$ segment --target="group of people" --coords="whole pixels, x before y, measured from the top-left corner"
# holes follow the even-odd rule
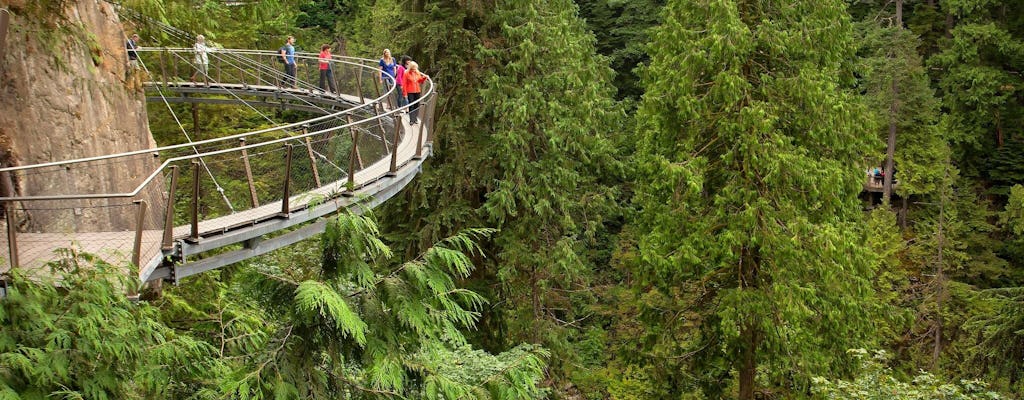
[[[384,49],[379,64],[381,68],[381,83],[387,85],[395,84],[396,102],[399,108],[410,104],[409,109],[410,125],[418,124],[418,115],[419,101],[421,94],[421,84],[427,80],[428,76],[420,72],[418,64],[409,57],[404,55],[396,62],[389,49]]]
[[[882,186],[885,178],[886,172],[883,168],[877,167],[869,168],[869,169],[865,172],[872,186]],[[895,172],[893,172],[893,183],[896,183],[895,176]]]
[[[428,76],[419,71],[419,65],[408,56],[402,56],[396,61],[389,49],[384,49],[379,64],[381,71],[379,80],[388,89],[395,85],[395,102],[398,107],[410,106],[408,111],[410,124],[419,124],[418,117],[419,101],[421,94],[421,84],[427,80]],[[288,36],[285,43],[278,51],[279,60],[284,66],[285,77],[282,87],[296,88],[296,73],[295,40],[294,36]],[[332,62],[331,45],[325,44],[321,46],[318,58],[319,64],[319,88],[326,93],[337,93],[332,70]],[[194,83],[199,76],[208,83],[209,52],[213,50],[207,46],[204,35],[197,35],[194,47],[194,57],[195,71],[189,79]],[[133,34],[126,43],[128,58],[129,72],[138,68],[138,47],[139,35]]]
[[[381,70],[380,81],[387,89],[391,89],[390,84],[395,86],[397,107],[404,107],[410,104],[409,109],[410,125],[419,123],[418,116],[419,100],[421,93],[421,84],[427,80],[428,76],[419,71],[419,65],[408,56],[402,56],[400,60],[396,62],[389,49],[385,49],[379,62]],[[318,87],[326,93],[337,93],[333,75],[331,45],[323,44],[318,55],[319,71],[319,80]],[[285,79],[283,87],[296,88],[295,37],[288,36],[285,43],[278,51],[280,62],[284,64]]]

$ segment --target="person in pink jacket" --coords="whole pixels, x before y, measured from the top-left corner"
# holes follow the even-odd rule
[[[411,59],[408,55],[403,55],[400,60],[396,68],[396,82],[397,86],[396,90],[397,104],[398,107],[405,107],[408,103],[403,88],[403,81],[406,70],[406,66]]]
[[[408,67],[403,76],[403,89],[408,100],[411,105],[410,110],[410,124],[418,124],[418,110],[419,106],[418,101],[420,98],[421,90],[420,85],[428,79],[428,76],[420,72],[418,65],[415,61],[409,61],[407,65]]]

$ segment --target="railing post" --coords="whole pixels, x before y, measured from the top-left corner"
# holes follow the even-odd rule
[[[7,236],[9,252],[9,260],[11,269],[19,267],[19,261],[17,243],[17,223],[14,215],[15,209],[13,202],[7,201],[3,205],[7,227]],[[13,197],[15,192],[10,172],[5,171],[0,174],[0,193],[5,197]]]
[[[17,233],[16,220],[14,216],[15,211],[13,205],[9,201],[4,206],[7,228],[7,235],[9,251],[9,260],[11,269],[18,268],[19,262],[17,240]]]
[[[358,168],[362,170],[362,164],[358,150],[358,145],[359,135],[354,126],[350,125],[350,131],[352,138],[352,142],[346,190],[342,192],[342,196],[352,196],[355,188],[355,175],[357,171],[357,161],[359,164]],[[352,122],[352,118],[350,114],[347,119],[351,125]]]
[[[199,241],[199,220],[198,216],[199,212],[200,186],[200,165],[199,161],[194,160],[192,161],[193,171],[193,188],[192,193],[191,218],[191,226],[189,239],[193,241]]]
[[[358,131],[353,123],[353,118],[351,114],[347,115],[347,120],[350,126],[350,130],[352,137],[353,145],[355,146],[358,141],[359,137]],[[357,147],[354,147],[354,156],[359,170],[364,169],[364,164],[360,154]]]
[[[433,136],[436,131],[435,126],[436,117],[435,115],[437,95],[435,90],[430,96],[427,112],[425,116],[427,122],[421,125],[429,125],[430,128],[427,131],[426,138],[426,142],[433,143]],[[426,143],[420,144],[422,145]]]
[[[167,206],[165,212],[165,223],[162,244],[162,250],[173,250],[173,244],[174,213],[175,201],[175,196],[179,171],[176,165],[170,166],[171,172],[171,178],[170,189],[167,198]]]
[[[141,268],[141,250],[144,227],[145,217],[148,204],[143,200],[136,200],[132,202],[138,205],[136,224],[136,230],[133,245],[132,262],[136,267]]]
[[[397,175],[397,170],[398,144],[400,140],[400,136],[403,129],[403,125],[400,116],[396,115],[393,118],[395,127],[393,144],[393,150],[391,154],[391,160],[389,172],[384,176],[392,176],[392,177]]]
[[[286,148],[286,161],[285,166],[286,166],[284,179],[283,192],[282,205],[281,214],[286,215],[289,213],[290,181],[290,173],[292,165],[293,146],[289,143]]]
[[[422,152],[424,144],[424,127],[430,119],[432,114],[432,109],[431,108],[433,96],[431,95],[428,99],[427,106],[423,110],[423,117],[418,127],[418,132],[416,140],[416,149],[413,159],[419,160],[423,158]]]
[[[253,209],[259,207],[259,200],[255,188],[253,175],[249,158],[247,151],[245,147],[246,140],[244,137],[239,139],[244,166],[250,195],[251,205]]]
[[[315,184],[317,188],[321,187],[321,179],[319,175],[313,148],[312,147],[310,136],[306,136],[304,139],[307,152],[310,161]],[[308,134],[308,127],[303,127],[303,134]]]
[[[365,98],[363,94],[362,86],[363,74],[364,72],[362,68],[357,68],[358,73],[357,78],[357,93],[360,99],[360,104],[365,104]]]

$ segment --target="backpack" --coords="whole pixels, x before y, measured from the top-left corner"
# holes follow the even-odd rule
[[[286,46],[283,46],[278,49],[277,54],[275,57],[278,62],[278,63],[285,64],[285,60],[281,53],[287,51]]]

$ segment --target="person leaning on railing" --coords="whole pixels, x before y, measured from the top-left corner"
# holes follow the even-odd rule
[[[403,79],[403,88],[410,104],[410,125],[418,123],[418,112],[419,104],[416,102],[420,99],[421,90],[420,85],[428,79],[428,76],[420,72],[418,65],[415,61],[409,61],[408,65],[408,69],[405,73]]]

